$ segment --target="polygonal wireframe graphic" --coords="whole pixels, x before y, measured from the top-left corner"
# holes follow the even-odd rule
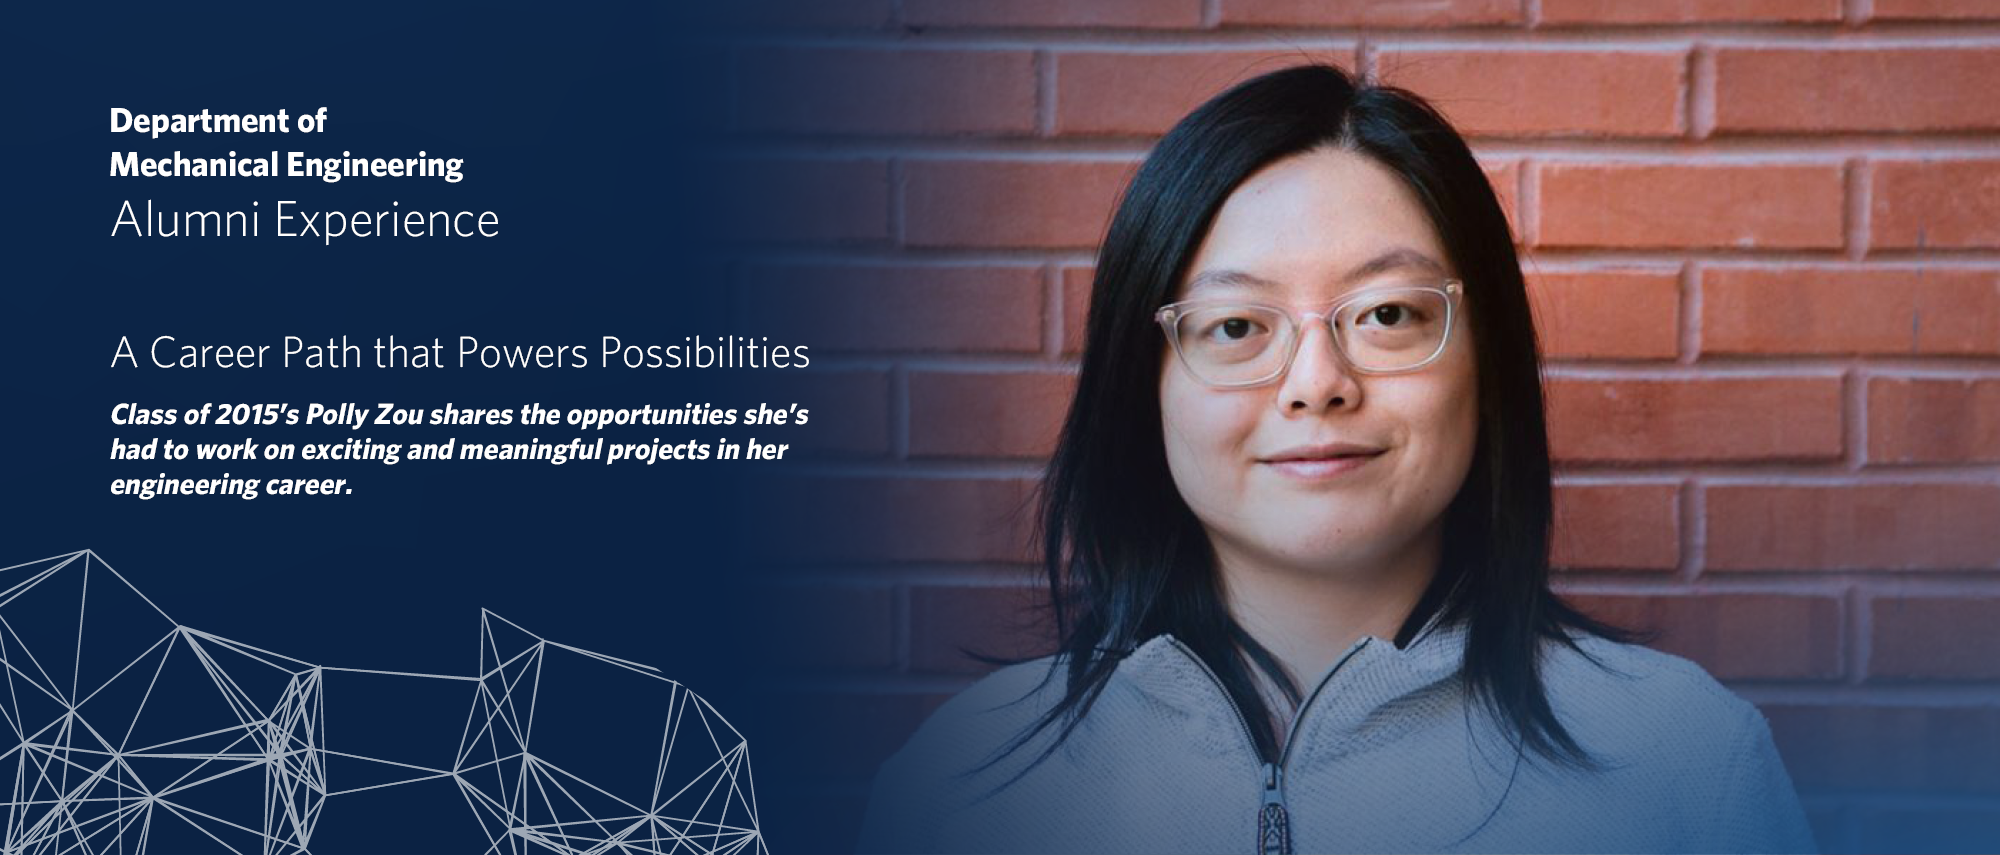
[[[766,852],[757,822],[745,741],[709,704],[652,668],[541,639],[484,611],[477,675],[439,675],[317,666],[178,624],[89,550],[0,569],[0,746],[0,774],[7,774],[3,853],[309,852],[316,832],[369,825],[367,810],[340,813],[342,802],[379,796],[389,787],[425,821],[462,823],[469,805],[484,839],[468,827],[466,843],[489,852]],[[336,745],[377,754],[329,748],[328,677],[361,697],[372,687],[393,698],[410,738],[370,738],[360,726]],[[440,726],[470,690],[473,704],[455,735]]]
[[[229,850],[277,853],[306,851],[325,791],[319,756],[318,677],[312,666],[176,624],[107,565],[85,552],[0,570],[0,693],[0,714],[15,746],[1,757],[10,773],[4,852],[105,852],[121,842],[144,841],[157,849]]]
[[[649,667],[543,640],[490,612],[483,614],[480,685],[454,772],[456,780],[485,825],[496,849],[511,852],[735,852],[761,845],[745,740],[705,701]],[[606,746],[628,754],[603,762]]]

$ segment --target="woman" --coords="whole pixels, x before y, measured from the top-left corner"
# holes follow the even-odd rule
[[[1504,213],[1463,140],[1415,95],[1354,82],[1336,68],[1306,65],[1251,79],[1198,108],[1161,139],[1125,193],[1100,253],[1077,394],[1044,484],[1044,548],[1061,648],[1054,655],[1001,669],[943,705],[878,775],[863,835],[863,851],[1802,851],[1814,844],[1763,717],[1691,662],[1647,649],[1567,606],[1548,589],[1551,480],[1535,332]]]

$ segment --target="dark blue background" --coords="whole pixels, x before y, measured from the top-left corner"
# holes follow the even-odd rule
[[[600,335],[656,345],[758,330],[756,319],[731,317],[726,275],[732,256],[699,238],[732,188],[703,159],[719,151],[727,82],[721,39],[687,10],[658,5],[607,10],[455,4],[197,7],[52,4],[8,13],[6,271],[0,299],[6,507],[0,566],[91,548],[181,623],[321,665],[466,675],[477,666],[480,608],[491,609],[549,639],[656,666],[702,695],[749,736],[767,837],[779,848],[810,836],[778,760],[757,754],[760,728],[782,727],[788,711],[759,709],[753,651],[785,637],[745,587],[736,558],[746,527],[737,510],[756,503],[756,463],[564,464],[525,462],[121,462],[106,459],[113,440],[332,442],[350,435],[391,442],[570,440],[786,439],[770,428],[541,428],[115,427],[108,418],[117,402],[186,409],[210,402],[520,406],[756,406],[769,370],[278,368],[284,335],[314,341],[345,335],[365,348],[378,336],[409,342],[472,335],[489,344],[587,345],[594,364]],[[258,155],[272,150],[366,157],[464,157],[462,183],[432,178],[108,178],[109,153],[137,150],[141,157]],[[298,200],[300,210],[496,211],[499,238],[276,238],[275,200]],[[345,477],[351,496],[166,497],[145,501],[108,493],[110,480],[166,473],[171,477]],[[112,106],[144,113],[330,113],[323,135],[109,134]],[[109,238],[121,201],[169,210],[262,210],[262,238]],[[475,851],[485,845],[467,811],[434,822],[385,816],[367,839],[330,838],[315,851]],[[161,334],[185,344],[270,345],[272,362],[261,369],[156,369],[143,348]],[[140,349],[141,367],[107,367],[121,335]]]

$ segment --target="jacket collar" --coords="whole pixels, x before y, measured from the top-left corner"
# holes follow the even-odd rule
[[[1300,686],[1304,706],[1293,719],[1295,731],[1280,737],[1310,748],[1315,753],[1334,751],[1370,730],[1395,727],[1397,717],[1377,715],[1385,706],[1456,676],[1463,662],[1467,633],[1463,623],[1440,624],[1434,616],[1406,648],[1396,648],[1392,641],[1371,635],[1361,639],[1326,673]],[[1249,745],[1244,720],[1208,667],[1174,636],[1162,633],[1140,645],[1119,666],[1113,677],[1162,711],[1183,720],[1198,742],[1219,752],[1246,751]]]

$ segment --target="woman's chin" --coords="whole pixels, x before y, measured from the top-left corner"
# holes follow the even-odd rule
[[[1265,561],[1272,565],[1289,568],[1316,576],[1335,576],[1379,570],[1389,556],[1385,550],[1368,545],[1382,543],[1381,537],[1358,532],[1342,534],[1335,538],[1321,536],[1299,537],[1297,528],[1286,532],[1265,532],[1258,541],[1266,545]],[[1311,525],[1301,521],[1300,527]]]

